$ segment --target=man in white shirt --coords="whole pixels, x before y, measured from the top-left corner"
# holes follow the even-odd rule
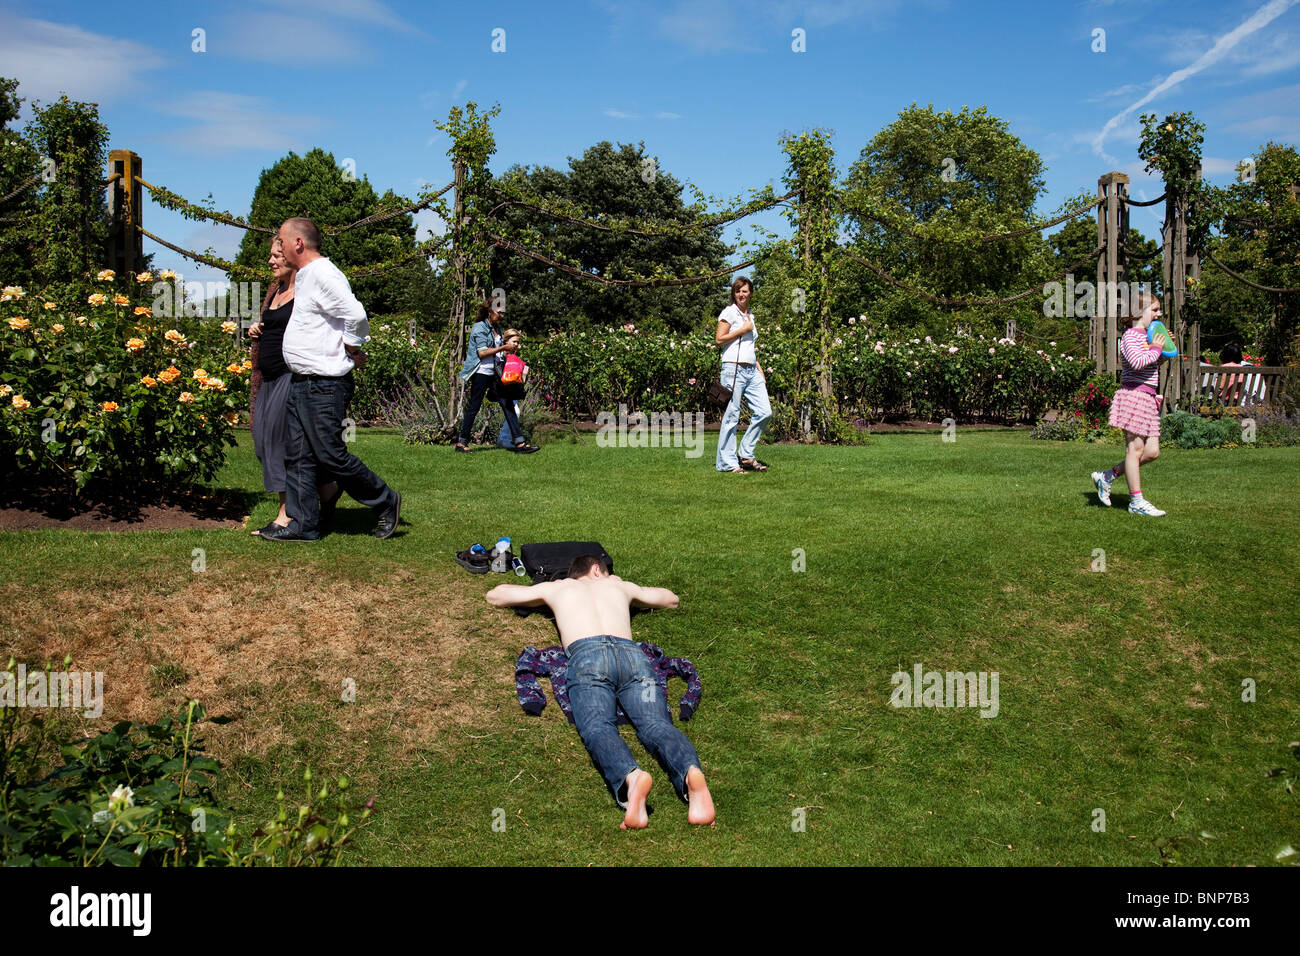
[[[368,318],[341,271],[319,252],[320,231],[309,218],[290,218],[283,223],[276,237],[286,261],[296,269],[294,308],[283,338],[282,356],[293,375],[287,413],[286,476],[286,510],[292,520],[283,528],[262,533],[262,539],[280,541],[319,540],[322,510],[327,520],[343,491],[378,512],[377,538],[389,538],[398,528],[401,496],[348,451],[343,439],[343,420],[354,390],[352,370],[365,357],[359,352],[368,332]],[[340,489],[331,501],[318,502],[317,482],[335,479]]]

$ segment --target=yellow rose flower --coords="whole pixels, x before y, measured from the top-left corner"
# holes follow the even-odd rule
[[[114,270],[104,269],[97,274],[97,279],[103,281],[111,281],[115,276]]]
[[[153,314],[151,308],[143,306],[138,306],[133,310],[133,314],[137,316],[149,316]]]
[[[172,329],[165,332],[165,338],[170,342],[178,344],[184,342],[184,336],[176,330]]]
[[[232,334],[236,332],[237,328],[237,324],[233,321],[227,321],[222,323],[221,327],[222,331],[228,334]]]
[[[209,377],[200,382],[203,389],[213,390],[221,392],[225,392],[225,384],[223,380]]]
[[[27,330],[30,326],[30,321],[21,316],[10,318],[8,323],[11,329],[18,330]]]
[[[209,377],[205,369],[199,367],[194,370],[192,377],[197,381],[202,382]]]
[[[23,288],[19,286],[4,286],[0,293],[0,301],[5,301],[21,299],[25,296],[25,292]]]
[[[107,296],[102,293],[95,293],[88,297],[87,303],[95,306],[101,306],[107,302]]]
[[[14,409],[21,411],[30,408],[30,403],[24,399],[22,395],[13,395],[11,404]]]
[[[118,411],[119,407],[117,403],[111,401],[107,401],[100,404],[101,412],[109,413]]]
[[[0,384],[0,397],[6,397],[12,393],[12,387],[7,384]]]
[[[186,391],[181,393],[178,399],[179,402],[185,404],[189,404],[193,403],[195,399],[191,392]]]
[[[144,376],[139,382],[149,388],[155,388],[159,382],[151,376]]]
[[[61,323],[56,323],[51,326],[51,330],[56,334],[61,334],[65,331],[65,327]]]
[[[177,279],[177,274],[170,270],[162,270],[159,275],[160,280],[171,281]]]
[[[51,301],[47,301],[43,303],[43,308],[47,310],[54,310],[58,308],[57,303]]]
[[[152,281],[153,277],[151,273],[147,271],[135,275],[135,278],[138,283],[146,283]]]
[[[143,349],[145,345],[144,341],[139,338],[129,338],[125,346],[128,351],[137,351]]]
[[[122,306],[129,305],[129,298],[121,294],[116,294],[113,298],[113,303],[118,306]]]

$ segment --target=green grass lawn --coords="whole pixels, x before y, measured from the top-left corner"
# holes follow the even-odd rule
[[[1300,449],[1167,450],[1144,478],[1144,491],[1169,517],[1149,520],[1127,514],[1122,481],[1110,510],[1097,507],[1087,475],[1120,457],[1118,447],[1032,442],[1024,431],[960,431],[952,444],[934,434],[882,435],[867,447],[764,446],[770,472],[741,478],[713,472],[712,434],[701,459],[673,449],[622,449],[553,441],[535,456],[404,446],[394,434],[363,430],[354,450],[404,495],[401,535],[383,543],[370,537],[370,513],[345,500],[338,533],[318,544],[269,545],[235,531],[110,534],[51,531],[0,534],[0,624],[9,647],[130,649],[150,661],[160,707],[214,686],[238,689],[242,717],[219,729],[230,771],[223,794],[251,826],[272,812],[274,791],[310,761],[315,772],[351,773],[379,808],[349,859],[364,864],[1270,864],[1285,845],[1300,848],[1300,798],[1286,787],[1298,774],[1300,634],[1296,581],[1300,555]],[[507,534],[522,542],[599,539],[624,577],[676,590],[681,608],[636,617],[634,633],[696,663],[704,701],[685,729],[700,752],[719,812],[714,828],[690,828],[666,778],[624,728],[635,754],[656,777],[650,828],[629,834],[574,732],[553,703],[539,719],[525,715],[514,700],[513,663],[524,644],[558,643],[547,623],[490,608],[481,597],[501,576],[469,576],[452,561],[454,551]],[[221,610],[253,588],[273,618],[276,595],[337,599],[318,619],[277,621],[298,650],[262,670],[235,665],[254,631],[225,645],[234,676],[164,640],[184,612],[200,616],[217,635],[248,608]],[[999,673],[999,710],[890,707],[891,674],[928,670]],[[218,485],[258,490],[261,475],[245,434]],[[358,695],[384,700],[381,720],[339,700],[336,674],[359,673]],[[248,525],[261,526],[276,510],[267,495]],[[207,571],[192,570],[192,549],[204,548]],[[78,622],[101,602],[93,632]],[[343,614],[348,625],[312,643]]]

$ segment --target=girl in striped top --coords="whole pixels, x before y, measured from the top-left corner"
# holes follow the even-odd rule
[[[1130,324],[1119,343],[1122,370],[1121,385],[1112,402],[1109,417],[1110,426],[1123,429],[1126,452],[1124,460],[1104,472],[1093,472],[1092,477],[1101,504],[1109,506],[1111,483],[1123,473],[1130,492],[1129,512],[1157,518],[1166,514],[1144,498],[1140,488],[1140,466],[1154,461],[1159,455],[1160,420],[1157,387],[1158,367],[1166,341],[1162,334],[1148,345],[1147,328],[1162,315],[1160,301],[1147,290],[1131,290],[1127,318]]]

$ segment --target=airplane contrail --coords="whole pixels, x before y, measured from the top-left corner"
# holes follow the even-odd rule
[[[1271,0],[1235,29],[1217,39],[1214,46],[1188,67],[1177,70],[1161,81],[1138,101],[1111,118],[1093,141],[1093,152],[1110,162],[1116,161],[1104,151],[1104,139],[1128,116],[1149,103],[1162,93],[1217,62],[1230,50],[1240,42],[1271,22],[1295,4],[1298,0]]]

